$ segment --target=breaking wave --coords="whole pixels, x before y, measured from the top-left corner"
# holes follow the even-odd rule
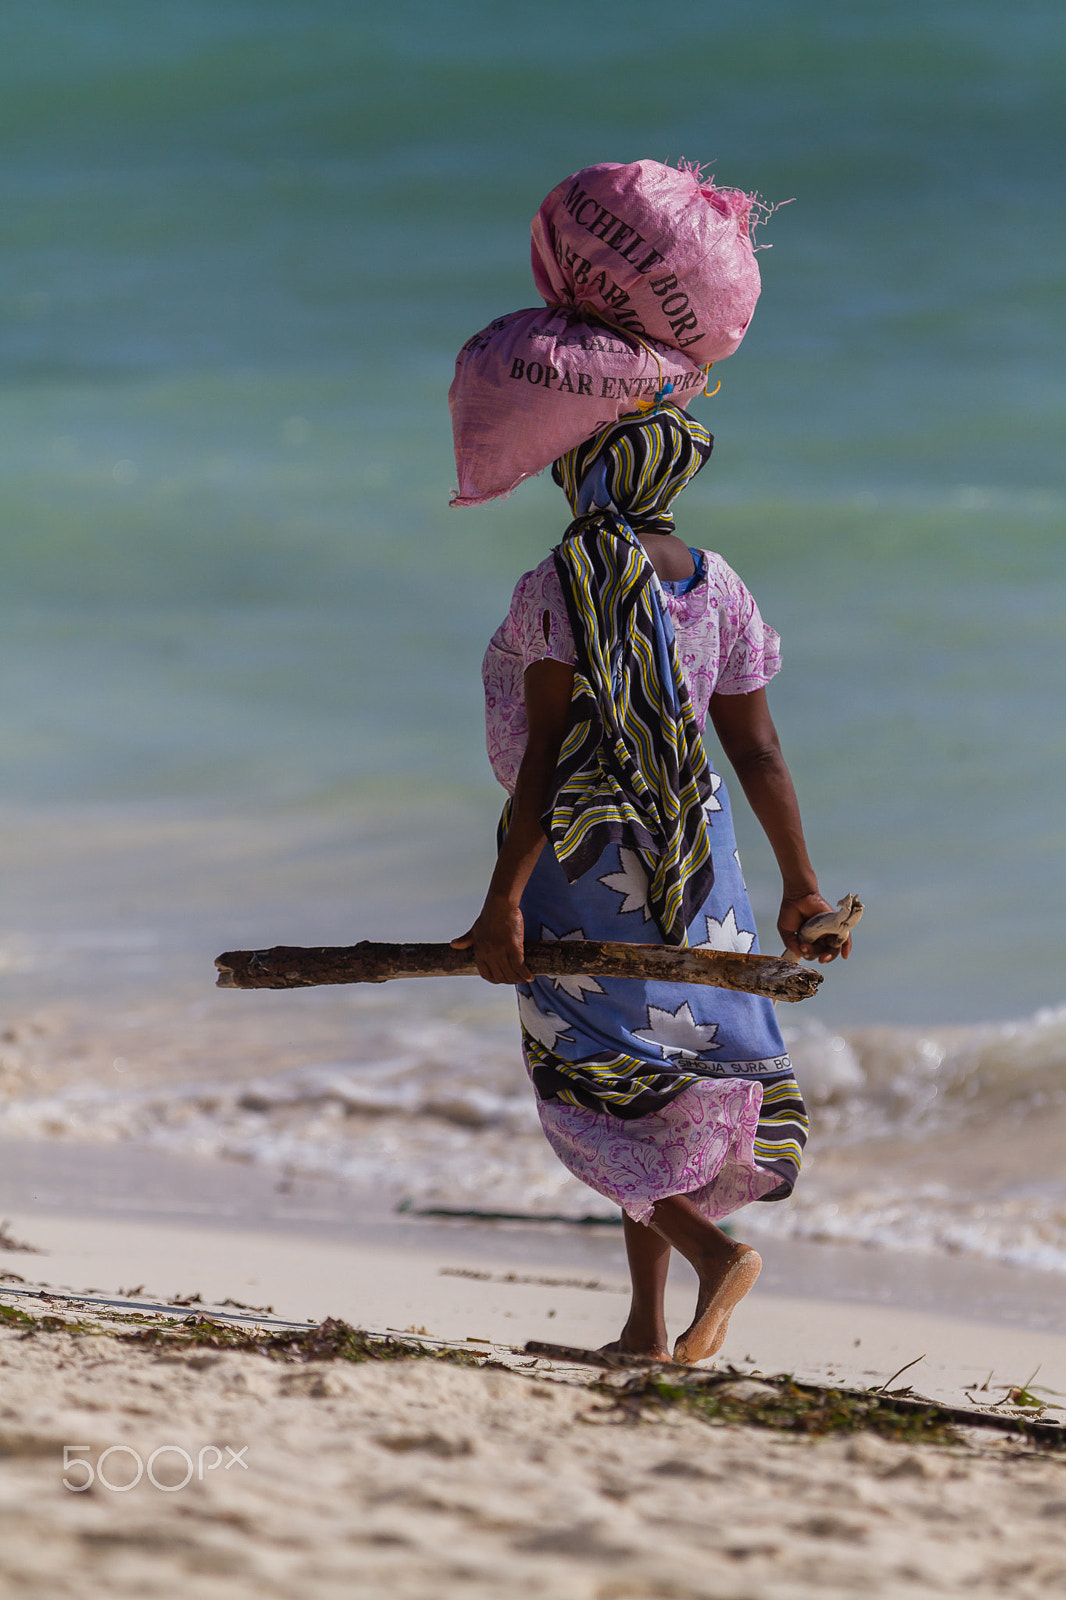
[[[743,1224],[757,1233],[902,1250],[966,1254],[1066,1272],[1066,1186],[1060,1167],[1034,1171],[1033,1132],[1037,1126],[1049,1149],[1066,1147],[1066,1006],[1016,1022],[936,1029],[878,1027],[837,1032],[810,1021],[783,1029],[812,1112],[813,1134],[802,1182],[789,1205],[753,1207]],[[366,1058],[302,1066],[235,1083],[201,1081],[134,1089],[91,1086],[13,1094],[0,1107],[0,1137],[133,1141],[178,1153],[259,1163],[289,1173],[327,1175],[400,1201],[580,1216],[608,1214],[606,1203],[569,1177],[545,1144],[515,1046],[476,1020],[422,1021],[398,1005],[373,1028]],[[993,1164],[981,1155],[991,1140]]]

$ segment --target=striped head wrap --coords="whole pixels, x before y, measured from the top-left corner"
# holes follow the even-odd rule
[[[554,463],[553,475],[563,488],[576,516],[554,554],[574,634],[577,654],[570,729],[559,754],[553,799],[543,823],[568,880],[574,882],[595,865],[610,841],[626,846],[640,858],[648,878],[648,905],[666,943],[685,945],[687,929],[714,882],[704,806],[712,797],[708,764],[679,662],[672,627],[655,571],[633,530],[671,532],[670,503],[709,458],[713,441],[707,431],[678,408],[665,404],[649,417],[625,417]]]
[[[632,527],[648,532],[673,533],[674,517],[668,506],[707,462],[713,449],[713,435],[677,406],[666,403],[649,416],[627,415],[560,457],[552,466],[552,478],[565,493],[575,519],[587,514],[593,507],[613,509]]]

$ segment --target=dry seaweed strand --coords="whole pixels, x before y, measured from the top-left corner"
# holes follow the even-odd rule
[[[13,1237],[10,1232],[10,1222],[6,1219],[0,1222],[0,1249],[9,1252],[13,1252],[33,1254],[42,1254],[46,1253],[38,1247]]]

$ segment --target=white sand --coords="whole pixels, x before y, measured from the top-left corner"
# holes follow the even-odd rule
[[[557,1600],[755,1600],[783,1597],[1003,1594],[1023,1600],[1066,1591],[1066,1461],[993,1436],[975,1447],[906,1446],[873,1438],[802,1440],[750,1428],[719,1428],[673,1411],[639,1422],[619,1414],[577,1380],[421,1363],[280,1365],[252,1354],[137,1350],[105,1338],[46,1333],[26,1339],[10,1327],[0,1331],[0,1594],[59,1600],[67,1596],[339,1596],[487,1600],[528,1593]],[[47,1257],[0,1252],[0,1270],[79,1289],[136,1288],[273,1304],[283,1317],[336,1315],[372,1328],[424,1327],[441,1336],[594,1344],[616,1334],[626,1304],[620,1281],[598,1273],[599,1288],[507,1281],[507,1275],[553,1276],[509,1255],[505,1236],[494,1261],[457,1236],[445,1255],[276,1235],[59,1217],[11,1217],[11,1232],[49,1250]],[[1066,1391],[1066,1339],[881,1308],[786,1300],[756,1291],[737,1313],[724,1355],[743,1365],[870,1383],[924,1352],[912,1378],[921,1391],[955,1398],[970,1379],[1020,1383],[1042,1361],[1041,1381]],[[144,1463],[160,1446],[219,1447],[223,1462],[174,1493],[151,1485],[73,1493],[63,1487],[63,1445],[81,1445],[93,1465],[110,1445],[130,1446]],[[162,1484],[186,1475],[184,1458],[170,1451],[153,1468]],[[103,1467],[113,1484],[128,1481],[134,1457],[117,1451]],[[689,1284],[679,1279],[670,1304],[675,1322],[689,1311]],[[247,1454],[227,1468],[224,1446]]]

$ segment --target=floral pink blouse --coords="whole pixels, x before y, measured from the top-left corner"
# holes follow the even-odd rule
[[[764,687],[780,669],[779,635],[763,621],[752,595],[735,572],[715,552],[703,551],[704,577],[684,583],[662,585],[664,601],[674,627],[680,659],[699,728],[703,730],[712,693],[745,694]],[[550,555],[517,583],[507,617],[492,637],[483,661],[488,756],[495,777],[512,795],[527,740],[524,694],[524,671],[537,660],[552,659],[571,665],[575,659],[574,641],[559,578]]]

